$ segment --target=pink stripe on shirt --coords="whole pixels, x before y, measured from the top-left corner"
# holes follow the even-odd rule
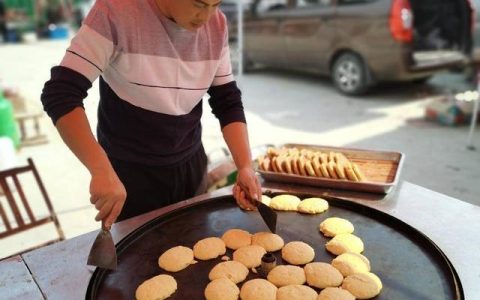
[[[231,67],[225,16],[219,11],[202,27],[195,31],[185,30],[161,14],[152,0],[97,0],[88,17],[72,42],[61,64],[82,74],[93,82],[100,74],[119,97],[133,105],[152,111],[172,115],[181,115],[189,113],[199,102],[210,86],[222,85],[234,80]]]

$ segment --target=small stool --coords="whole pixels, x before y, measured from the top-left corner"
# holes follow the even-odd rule
[[[40,111],[36,112],[20,112],[14,114],[15,119],[19,125],[20,131],[20,145],[21,147],[25,146],[29,146],[47,143],[48,141],[47,136],[41,133],[39,122],[39,120],[44,114]],[[32,121],[35,132],[34,135],[30,136],[27,133],[27,128],[26,124],[28,121]]]

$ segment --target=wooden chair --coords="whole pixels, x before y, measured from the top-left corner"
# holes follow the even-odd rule
[[[20,129],[20,145],[22,147],[35,145],[44,144],[48,142],[47,136],[41,132],[40,125],[40,120],[44,115],[44,113],[40,111],[34,112],[23,112],[15,113],[14,117],[18,124]],[[34,129],[34,134],[29,134],[28,128],[32,127],[35,128]],[[28,124],[29,122],[31,126],[29,127]]]
[[[14,235],[34,228],[45,224],[52,223],[55,225],[58,237],[35,247],[24,250],[23,252],[59,241],[66,239],[64,234],[40,176],[34,164],[33,160],[29,157],[28,165],[0,171],[0,200],[5,200],[1,198],[6,198],[6,201],[0,201],[0,216],[4,226],[3,231],[0,231],[0,239]],[[42,195],[48,211],[47,216],[37,217],[31,207],[31,203],[27,200],[18,175],[24,173],[32,172],[34,179],[38,185],[41,196]],[[5,209],[9,209],[13,218],[8,216]],[[7,203],[6,207],[2,206],[2,202]],[[15,200],[19,198],[19,201]]]

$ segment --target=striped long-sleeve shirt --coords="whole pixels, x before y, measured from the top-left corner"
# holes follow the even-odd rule
[[[195,31],[186,30],[161,14],[154,0],[97,0],[72,42],[59,66],[52,67],[50,80],[46,82],[41,98],[45,110],[55,123],[61,117],[77,107],[83,107],[83,101],[93,81],[100,77],[100,101],[98,111],[97,139],[109,156],[126,161],[155,165],[172,165],[186,159],[201,146],[201,133],[202,97],[208,92],[212,111],[219,120],[222,127],[232,122],[245,122],[241,94],[233,78],[229,54],[226,19],[219,9],[205,25]]]

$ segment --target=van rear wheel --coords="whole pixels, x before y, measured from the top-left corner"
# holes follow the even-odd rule
[[[368,88],[368,70],[361,58],[352,53],[343,53],[335,61],[332,68],[332,79],[337,89],[341,92],[347,95],[360,95],[366,92]]]

